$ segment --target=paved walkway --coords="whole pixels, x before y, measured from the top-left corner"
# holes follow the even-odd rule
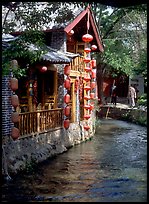
[[[117,103],[116,106],[110,103],[105,104],[107,105],[103,105],[103,107],[113,107],[127,109],[132,109],[128,106],[130,105],[119,103]]]

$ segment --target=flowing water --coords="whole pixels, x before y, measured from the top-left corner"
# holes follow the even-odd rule
[[[50,202],[147,202],[147,128],[122,121],[107,119],[109,120],[101,120],[101,124],[97,129],[96,133],[92,139],[70,149],[66,152],[52,159],[47,160],[41,164],[31,173],[16,176],[13,180],[2,184],[2,201],[11,202],[16,201],[39,202],[37,201]]]

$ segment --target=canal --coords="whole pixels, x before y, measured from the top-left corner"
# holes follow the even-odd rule
[[[92,139],[70,149],[66,152],[46,161],[41,164],[32,172],[15,176],[12,180],[2,184],[2,202],[17,201],[36,202],[40,201],[47,202],[147,202],[147,128],[122,121],[107,119],[103,119],[100,126],[98,127],[95,135]]]

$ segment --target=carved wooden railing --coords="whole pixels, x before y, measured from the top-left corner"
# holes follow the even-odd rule
[[[45,130],[49,130],[49,129],[58,127],[62,127],[63,123],[63,109],[61,108],[56,108],[58,109],[44,110],[33,112],[20,113],[20,121],[19,119],[18,127],[20,131],[20,136],[30,135],[34,133],[40,132],[44,132]]]
[[[72,60],[70,64],[71,68],[71,70],[76,71],[84,72],[84,64],[85,66],[83,59],[83,57],[79,56],[77,57],[76,57]]]

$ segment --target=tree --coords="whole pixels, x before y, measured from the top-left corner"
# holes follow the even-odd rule
[[[75,8],[81,5],[77,3],[73,4],[70,2],[2,2],[3,7],[2,8],[2,31],[5,35],[15,31],[24,31],[22,35],[16,40],[9,43],[9,47],[3,49],[2,54],[3,55],[2,62],[3,74],[5,75],[9,73],[10,64],[10,60],[23,58],[26,63],[23,68],[18,69],[12,73],[18,76],[18,77],[24,75],[29,63],[30,64],[33,63],[40,58],[41,54],[44,54],[40,51],[33,52],[28,50],[28,43],[34,44],[36,46],[44,47],[45,43],[43,33],[40,31],[43,30],[43,24],[46,28],[52,21],[56,24],[63,24],[69,20],[73,18],[74,14],[73,12]],[[54,16],[55,13],[59,14]]]
[[[136,73],[143,73],[146,78],[146,70],[147,66],[146,53],[146,44],[147,39],[146,35],[147,25],[147,5],[145,4],[123,8],[115,8],[95,2],[72,2],[7,2],[3,2],[3,25],[2,29],[4,33],[9,33],[15,30],[18,25],[22,30],[24,26],[28,30],[37,30],[41,29],[43,25],[48,26],[51,20],[55,23],[65,24],[66,22],[71,20],[74,16],[74,10],[82,7],[85,8],[89,3],[94,14],[102,39],[104,46],[104,53],[96,55],[97,59],[97,81],[99,86],[98,90],[102,92],[102,81],[105,74],[113,73],[115,74],[120,73],[124,73],[129,76],[132,76]],[[58,13],[55,18],[51,18],[51,14],[55,14]],[[102,93],[99,93],[99,97],[102,98]],[[11,15],[11,19],[9,18]]]
[[[92,8],[97,20],[97,24],[100,30],[101,30],[102,38],[104,46],[104,53],[97,55],[97,76],[98,88],[99,92],[98,95],[102,101],[103,95],[102,91],[103,79],[105,75],[109,74],[116,74],[123,73],[130,77],[136,74],[143,72],[145,77],[146,75],[147,61],[146,52],[145,52],[147,44],[146,42],[147,36],[146,37],[147,23],[147,5],[142,5],[125,8],[111,8],[109,11],[109,7],[101,5],[101,7],[99,3],[93,3]]]

